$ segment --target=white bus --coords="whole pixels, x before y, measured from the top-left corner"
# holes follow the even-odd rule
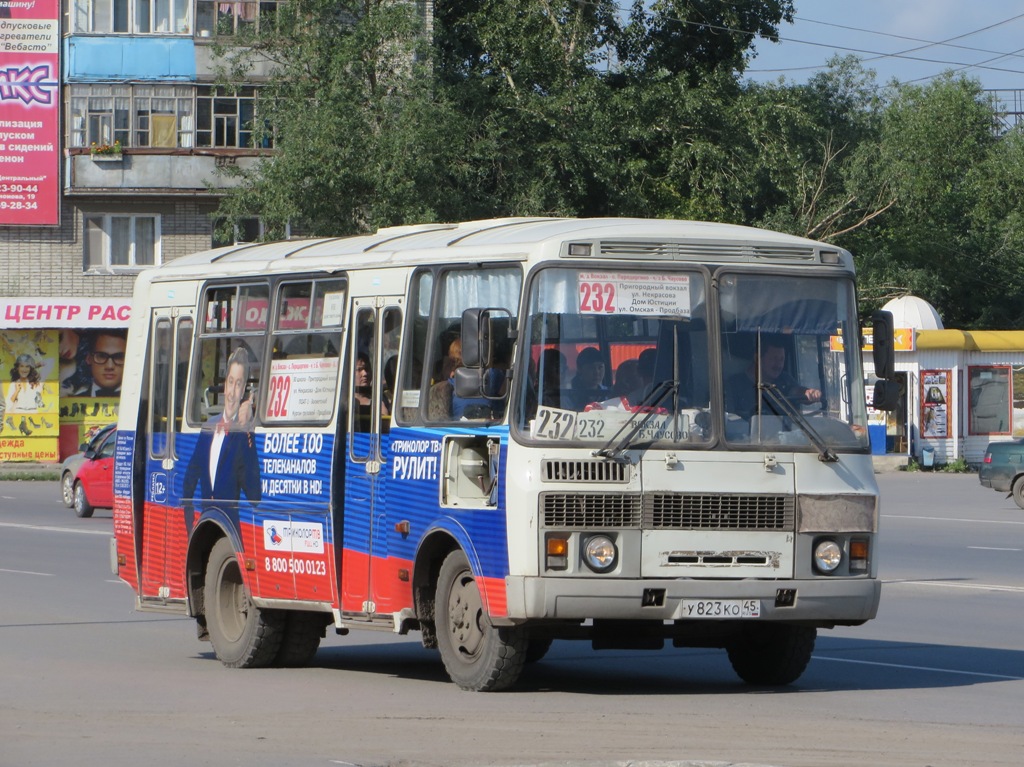
[[[451,680],[467,690],[503,690],[556,639],[589,640],[595,648],[723,647],[739,677],[751,684],[785,685],[799,678],[811,656],[817,629],[861,624],[875,616],[880,596],[876,557],[879,505],[870,452],[852,257],[842,248],[746,227],[667,220],[521,218],[392,228],[366,236],[242,245],[198,253],[142,274],[137,281],[117,435],[113,567],[137,594],[138,609],[187,613],[223,663],[233,667],[305,664],[328,629],[418,630],[425,646],[438,649]],[[877,371],[892,368],[885,333],[876,328]]]

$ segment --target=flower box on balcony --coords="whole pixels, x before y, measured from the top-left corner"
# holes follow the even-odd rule
[[[120,162],[123,158],[123,154],[120,152],[113,153],[109,152],[91,152],[90,155],[94,162]]]
[[[116,141],[112,144],[99,144],[93,143],[90,147],[90,155],[95,162],[119,162],[122,158],[122,146],[120,141]]]

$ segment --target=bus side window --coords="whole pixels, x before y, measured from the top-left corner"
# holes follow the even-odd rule
[[[428,345],[428,336],[434,280],[434,274],[428,271],[421,271],[413,277],[409,308],[413,318],[411,324],[411,337],[407,338],[399,372],[398,390],[396,394],[396,404],[393,413],[399,423],[412,423],[419,417],[421,401],[425,400],[430,384],[429,379],[424,385],[425,356]]]
[[[381,396],[382,401],[381,412],[381,432],[386,433],[390,430],[391,418],[394,411],[394,402],[396,390],[397,374],[402,326],[402,312],[398,307],[386,307],[383,312],[382,329],[382,354],[381,379],[382,383]]]
[[[351,400],[350,400],[352,432],[363,433],[371,431],[372,419],[372,402],[375,372],[372,365],[375,347],[375,332],[374,313],[372,309],[366,308],[358,310],[355,321],[355,342],[353,352],[351,382]],[[360,455],[358,447],[353,444],[353,457],[366,459],[369,455]]]

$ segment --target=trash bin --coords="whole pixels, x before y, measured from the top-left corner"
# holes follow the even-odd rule
[[[883,424],[880,425],[870,424],[868,428],[871,451],[872,455],[884,455],[886,452],[887,443],[886,436],[886,426]]]
[[[932,468],[934,465],[934,448],[930,447],[924,447],[922,451],[922,466],[926,468]]]

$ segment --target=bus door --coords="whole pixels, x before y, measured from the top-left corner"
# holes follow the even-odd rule
[[[175,488],[180,488],[179,472],[183,470],[176,460],[175,436],[181,432],[185,405],[185,392],[194,332],[194,317],[192,308],[162,308],[152,310],[150,343],[147,349],[146,376],[140,400],[135,459],[136,486],[135,497],[136,542],[141,541],[138,553],[140,593],[142,600],[184,599],[184,560],[188,536],[179,498]]]
[[[392,579],[386,576],[388,531],[385,499],[389,437],[401,325],[402,299],[395,297],[353,298],[352,329],[346,363],[348,372],[345,393],[347,400],[345,478],[342,531],[343,547],[341,589],[343,612],[365,614],[368,619],[376,613],[390,613],[396,593]]]

